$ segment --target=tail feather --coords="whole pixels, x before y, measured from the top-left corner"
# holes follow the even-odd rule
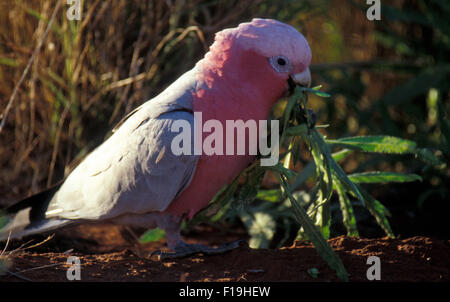
[[[0,216],[0,221],[5,220],[7,221],[5,225],[0,227],[0,241],[17,238],[52,230],[66,225],[72,222],[71,220],[55,218],[47,219],[45,214],[52,198],[61,185],[61,183],[44,191],[26,198],[8,207],[4,211],[5,213],[2,220]]]

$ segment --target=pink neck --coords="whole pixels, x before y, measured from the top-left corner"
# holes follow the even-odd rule
[[[286,88],[286,79],[276,74],[267,62],[267,58],[264,57],[251,50],[234,50],[226,45],[223,45],[226,50],[216,54],[212,50],[206,57],[197,64],[200,87],[194,95],[194,111],[199,111],[204,113],[204,117],[209,118],[214,118],[219,120],[232,119],[241,119],[246,120],[253,119],[257,120],[266,119],[274,102],[281,97]]]

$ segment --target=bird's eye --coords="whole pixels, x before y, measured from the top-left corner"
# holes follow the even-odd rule
[[[281,55],[277,56],[274,56],[269,58],[269,61],[272,67],[273,68],[278,72],[283,73],[287,73],[292,72],[293,68],[292,64],[290,62],[285,56]]]

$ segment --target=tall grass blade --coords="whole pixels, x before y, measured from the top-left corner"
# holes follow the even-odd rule
[[[327,263],[332,269],[336,271],[338,277],[343,281],[348,281],[348,274],[342,262],[338,256],[333,250],[325,239],[320,231],[317,227],[311,220],[303,208],[293,196],[289,191],[286,180],[284,175],[280,174],[281,175],[277,175],[279,180],[291,203],[292,207],[294,211],[295,217],[298,222],[303,228],[306,234],[316,248],[316,249],[319,254]]]
[[[347,175],[337,163],[335,162],[323,137],[316,129],[313,129],[312,133],[315,137],[318,142],[322,145],[322,150],[324,150],[324,156],[327,157],[334,175],[347,189],[353,191],[357,197],[361,202],[364,206],[365,201],[363,197],[359,191],[357,186],[349,179]]]
[[[377,222],[388,236],[392,238],[396,238],[390,226],[389,222],[387,218],[391,216],[391,214],[387,208],[383,206],[380,202],[373,197],[366,191],[358,185],[356,185],[366,201],[365,206],[376,220]],[[354,195],[354,192],[349,192],[353,195]]]
[[[360,236],[357,228],[356,219],[351,202],[346,192],[345,188],[339,180],[335,180],[334,185],[336,190],[338,194],[340,206],[342,213],[343,219],[343,223],[346,228],[348,236]]]

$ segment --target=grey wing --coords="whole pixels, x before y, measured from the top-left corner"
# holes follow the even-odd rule
[[[177,120],[187,120],[193,130],[194,121],[192,113],[184,111],[173,111],[154,118],[140,117],[141,121],[136,128],[124,127],[130,125],[123,125],[106,141],[89,155],[67,178],[50,203],[46,216],[73,219],[108,219],[127,213],[144,213],[165,210],[171,202],[178,195],[188,186],[193,176],[198,159],[196,155],[174,155],[171,149],[172,140],[179,133],[171,131],[173,123]]]
[[[172,139],[179,134],[171,130],[173,123],[178,120],[184,120],[189,123],[192,136],[194,127],[194,119],[192,111],[192,97],[191,92],[196,83],[193,69],[182,76],[162,93],[152,100],[145,103],[124,119],[113,135],[84,159],[67,178],[50,202],[46,215],[47,218],[88,219],[104,219],[111,218],[127,213],[144,213],[165,210],[176,196],[186,189],[192,179],[199,157],[195,155],[173,155],[171,147]],[[191,151],[193,148],[193,140],[191,140]]]

